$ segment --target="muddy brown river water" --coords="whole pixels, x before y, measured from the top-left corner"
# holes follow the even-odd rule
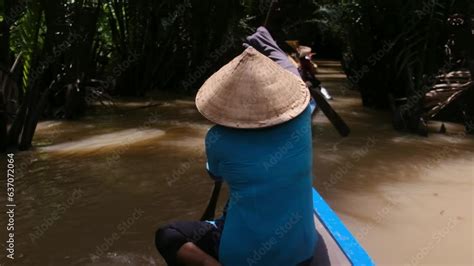
[[[171,100],[163,101],[118,101],[118,110],[92,114],[79,121],[50,121],[40,123],[34,142],[36,149],[16,155],[17,178],[16,182],[15,265],[164,265],[153,245],[154,232],[158,226],[172,220],[199,219],[206,204],[213,184],[204,171],[203,140],[207,130],[211,125],[198,114],[191,99]],[[327,201],[370,254],[378,265],[473,265],[474,205],[474,138],[463,134],[463,126],[447,123],[447,134],[432,133],[428,138],[396,132],[391,127],[389,114],[363,108],[357,93],[348,89],[347,82],[337,62],[321,62],[320,76],[324,84],[335,97],[333,105],[353,130],[350,137],[341,140],[324,115],[318,114],[314,121],[313,136],[315,185]],[[2,251],[5,247],[6,216],[2,215]],[[441,123],[434,122],[430,126],[434,133]],[[12,265],[3,255],[0,265]],[[0,205],[5,206],[5,197],[1,196]],[[226,197],[225,193],[221,197],[221,208]],[[147,104],[159,104],[145,109]]]

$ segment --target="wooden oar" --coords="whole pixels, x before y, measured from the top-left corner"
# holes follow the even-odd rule
[[[350,133],[350,129],[344,121],[330,105],[317,87],[308,86],[309,89],[312,96],[315,100],[317,104],[342,137],[347,137]],[[316,70],[313,66],[311,61],[309,59],[302,57],[300,60],[300,64],[303,71],[307,72],[311,76],[310,81],[314,84],[316,84],[315,79],[316,81]]]
[[[215,212],[222,184],[222,181],[215,181],[213,190],[207,207],[202,216],[200,220],[203,221],[210,220],[214,219],[215,215]]]
[[[272,0],[270,4],[269,8],[267,12],[265,20],[263,24],[264,27],[268,27],[266,26],[268,25],[271,14],[276,2],[279,2],[276,0]]]
[[[325,98],[318,89],[313,87],[314,88],[309,88],[310,92],[312,96],[315,100],[317,104],[318,108],[319,106],[323,112],[328,119],[333,125],[342,137],[347,137],[350,133],[350,129],[344,121],[337,113],[329,104],[326,100]]]

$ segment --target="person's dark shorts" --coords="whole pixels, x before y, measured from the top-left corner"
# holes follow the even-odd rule
[[[207,222],[195,221],[185,221],[172,223],[161,228],[156,233],[155,240],[155,244],[158,250],[169,266],[176,266],[180,265],[177,261],[177,254],[179,249],[187,242],[192,242],[203,251],[218,260],[220,238],[223,228],[223,222],[219,221],[214,225]],[[297,265],[299,266],[307,266],[311,265],[326,266],[330,265],[326,246],[322,237],[318,234],[318,244],[315,253],[315,257],[309,259]]]
[[[155,236],[155,244],[158,250],[169,266],[181,265],[177,261],[177,255],[178,251],[185,243],[192,242],[203,251],[218,260],[219,248],[220,239],[223,227],[223,224],[218,222],[214,225],[208,222],[196,221],[185,221],[181,222],[175,222],[158,229]]]

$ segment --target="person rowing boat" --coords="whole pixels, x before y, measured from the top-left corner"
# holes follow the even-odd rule
[[[314,258],[327,264],[327,253],[324,243],[315,228],[314,223],[312,193],[312,156],[311,113],[315,104],[310,105],[310,94],[297,70],[274,42],[268,42],[269,33],[261,26],[256,33],[248,38],[249,45],[245,51],[209,78],[198,92],[196,99],[197,108],[202,115],[216,124],[209,131],[206,137],[206,150],[209,174],[216,179],[225,181],[229,186],[231,195],[224,216],[216,221],[203,221],[177,222],[164,226],[157,231],[155,240],[157,248],[169,265],[309,265]]]
[[[299,70],[302,77],[306,82],[307,86],[310,88],[317,88],[326,100],[333,100],[333,98],[326,89],[322,85],[321,81],[316,77],[316,69],[315,65],[312,60],[312,59],[315,54],[310,47],[304,46],[299,46],[297,49],[299,58],[300,66]]]

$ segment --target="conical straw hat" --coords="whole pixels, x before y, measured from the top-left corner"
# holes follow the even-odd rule
[[[310,97],[309,92],[303,81],[251,47],[250,47],[210,77],[199,90],[196,97],[196,106],[202,115],[214,123],[228,127],[249,129],[269,127],[286,122],[302,113],[309,103]]]

